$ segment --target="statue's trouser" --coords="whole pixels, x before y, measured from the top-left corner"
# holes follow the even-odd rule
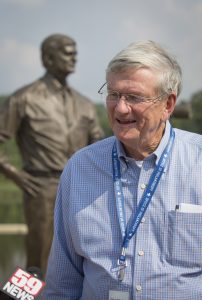
[[[59,179],[58,177],[53,177],[45,178],[39,177],[42,183],[43,183],[43,187],[37,197],[31,197],[25,193],[24,196],[24,206],[25,220],[27,224],[28,228],[28,233],[26,237],[26,252],[27,262],[26,264],[27,268],[31,266],[35,266],[40,268],[45,276],[49,253],[52,241],[53,233],[53,225],[54,209]]]

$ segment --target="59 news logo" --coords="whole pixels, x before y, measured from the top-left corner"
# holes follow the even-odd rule
[[[37,298],[37,297],[40,293],[45,285],[45,283],[29,273],[25,271],[20,268],[17,268],[17,269],[8,280],[1,289],[3,292],[10,296],[14,299],[23,300],[33,300]]]

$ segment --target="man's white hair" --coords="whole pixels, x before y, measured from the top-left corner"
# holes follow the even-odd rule
[[[179,65],[174,56],[169,53],[164,49],[157,43],[153,41],[145,41],[143,42],[133,43],[123,50],[116,55],[109,63],[107,67],[106,74],[107,75],[112,72],[120,72],[130,68],[135,69],[143,68],[147,68],[153,70],[157,72],[159,76],[159,82],[157,82],[157,90],[161,93],[168,93],[174,92],[178,97],[181,91],[182,81],[182,74],[181,69]]]

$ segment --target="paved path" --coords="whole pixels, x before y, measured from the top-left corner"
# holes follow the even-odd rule
[[[17,224],[14,223],[10,224],[0,224],[0,234],[27,234],[28,231],[27,226],[26,224]]]

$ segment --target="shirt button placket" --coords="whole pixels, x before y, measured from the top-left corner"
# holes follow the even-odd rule
[[[143,294],[141,293],[142,291],[142,285],[140,284],[141,280],[137,278],[137,284],[135,286],[136,295],[142,297],[139,295]],[[141,180],[140,182],[142,181],[141,185],[140,183],[139,185],[139,196],[141,199],[142,194],[146,188],[147,186],[147,184],[143,182],[146,180],[143,179],[143,181]],[[143,259],[145,254],[144,250],[137,246],[140,249],[137,252],[138,258],[139,256],[138,262],[139,260],[138,264],[141,264],[142,259]],[[145,217],[142,217],[141,221],[142,227],[145,222]],[[138,296],[137,300],[139,298]]]
[[[136,284],[135,289],[138,296],[138,294],[140,295],[142,291],[142,287],[141,284]],[[143,251],[142,249],[137,252],[137,253],[140,258],[143,258],[145,254],[144,249]],[[145,184],[141,184],[141,189],[145,189],[146,187],[146,185]],[[141,221],[142,224],[146,223],[145,222],[145,217],[143,217]]]

